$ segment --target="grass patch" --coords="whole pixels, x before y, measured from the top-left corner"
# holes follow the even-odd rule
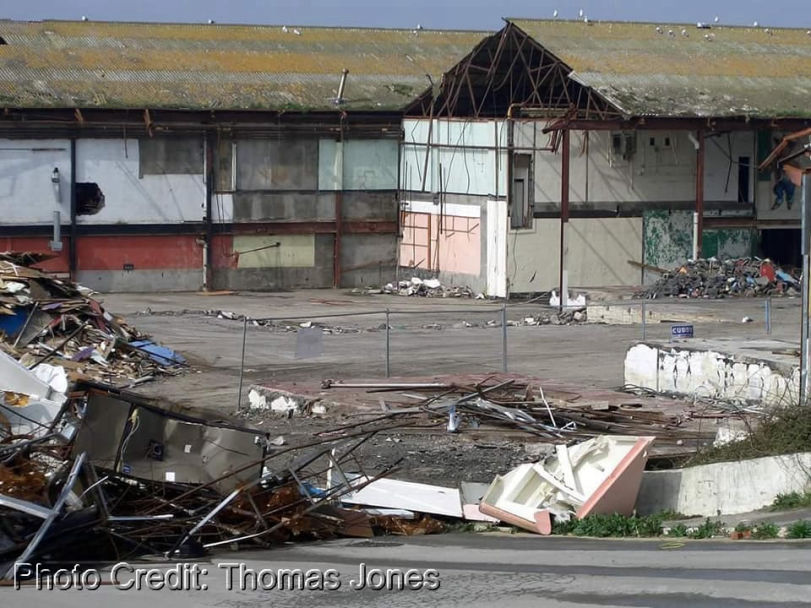
[[[788,526],[786,537],[793,539],[811,538],[811,522],[803,520],[794,523]]]
[[[762,523],[755,526],[752,531],[752,539],[763,540],[774,539],[778,537],[779,533],[779,529],[777,525],[773,523],[768,522],[766,523]]]
[[[719,446],[713,446],[699,452],[687,462],[687,466],[748,459],[811,451],[811,407],[785,406],[773,410],[765,417],[761,419],[759,424],[750,428],[750,433],[745,439]]]
[[[553,534],[570,535],[592,537],[654,537],[662,535],[662,520],[658,515],[642,516],[627,516],[616,514],[609,515],[596,514],[580,519],[572,519],[566,522],[555,521],[553,525]]]
[[[671,537],[686,538],[689,534],[688,528],[683,523],[679,523],[669,529],[666,536]]]
[[[714,521],[707,518],[704,522],[688,534],[689,538],[696,539],[706,539],[718,536],[726,536],[727,534],[724,522],[717,520]]]
[[[779,494],[770,507],[770,510],[775,511],[806,507],[811,507],[811,492],[800,493],[796,492],[792,492],[787,494]]]

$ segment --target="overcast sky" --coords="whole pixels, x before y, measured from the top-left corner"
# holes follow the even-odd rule
[[[711,21],[716,15],[726,24],[751,24],[756,21],[763,25],[802,27],[811,26],[811,14],[807,0],[445,0],[137,0],[1,0],[0,17],[15,19],[80,19],[83,15],[94,20],[206,22],[209,18],[221,23],[293,24],[302,25],[347,25],[393,27],[413,27],[418,24],[427,28],[500,29],[502,17],[524,17],[547,18],[557,9],[561,18],[576,18],[581,7],[590,19],[677,22]]]

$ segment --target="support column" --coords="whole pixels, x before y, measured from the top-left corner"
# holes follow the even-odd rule
[[[341,259],[341,245],[343,229],[342,207],[343,199],[343,157],[344,153],[343,130],[343,119],[341,123],[339,139],[336,146],[336,152],[334,166],[334,175],[336,188],[334,210],[335,217],[334,248],[333,285],[334,288],[339,288],[341,284],[341,276],[342,272]]]
[[[566,280],[565,258],[566,252],[566,225],[569,219],[569,201],[570,179],[569,171],[570,161],[570,132],[567,127],[562,133],[561,152],[562,156],[561,171],[561,196],[560,219],[559,285],[560,305],[560,311],[565,307],[567,294],[564,291]]]
[[[811,179],[807,173],[802,176],[801,219],[801,250],[803,261],[803,269],[801,319],[801,364],[799,405],[803,405],[808,402],[811,391],[811,379],[809,375],[809,365],[811,361],[811,338],[809,334],[811,329],[811,314],[809,302],[811,302],[811,282],[808,278],[811,267],[810,257],[811,253],[811,245],[809,241],[811,229]]]
[[[214,156],[215,142],[213,133],[207,133],[205,137],[205,203],[206,207],[205,222],[205,240],[204,263],[205,267],[204,272],[204,283],[203,287],[206,292],[212,290],[213,265],[213,220],[212,215],[214,183]]]
[[[705,135],[703,130],[699,130],[697,134],[696,178],[695,183],[696,187],[695,200],[696,226],[696,241],[694,248],[698,258],[702,257],[703,228],[704,218],[704,179],[705,157]]]
[[[70,172],[70,217],[69,240],[69,273],[72,280],[76,281],[78,269],[77,266],[77,228],[76,224],[77,210],[76,175],[76,138],[70,139],[70,161],[71,165]]]

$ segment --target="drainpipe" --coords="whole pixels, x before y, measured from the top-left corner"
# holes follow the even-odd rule
[[[70,144],[70,161],[71,165],[70,174],[70,227],[69,232],[70,236],[69,243],[69,273],[72,280],[77,281],[77,231],[76,220],[77,212],[76,171],[76,139],[71,137]]]

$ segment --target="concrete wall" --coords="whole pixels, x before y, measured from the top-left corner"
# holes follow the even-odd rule
[[[638,285],[641,281],[641,270],[629,264],[628,260],[641,261],[642,249],[642,218],[573,218],[568,224],[566,230],[568,283],[572,286],[582,287],[616,285]],[[507,273],[511,292],[517,293],[549,290],[557,287],[559,282],[560,221],[556,219],[535,219],[531,229],[510,232],[507,238],[508,252]]]
[[[719,514],[735,514],[751,512],[771,505],[778,495],[794,492],[802,493],[811,488],[811,453],[803,453],[739,461],[718,463],[680,469],[645,472],[637,500],[636,509],[642,516],[668,510],[672,510],[688,516],[715,516]]]
[[[213,271],[213,281],[218,289],[263,290],[328,287],[332,285],[334,250],[334,237],[329,234],[304,235],[267,235],[228,237],[216,250],[217,254]],[[267,246],[275,242],[282,242],[278,252],[271,248],[263,251],[270,252],[260,256],[242,253],[235,257],[234,253]],[[241,265],[240,261],[245,258],[249,261]],[[288,251],[283,258],[282,247]]]

